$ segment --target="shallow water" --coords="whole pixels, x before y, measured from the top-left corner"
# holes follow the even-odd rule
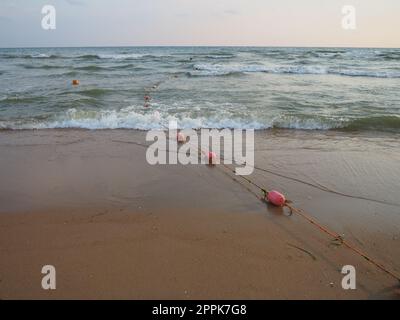
[[[286,48],[168,47],[130,48],[86,48],[0,49],[0,129],[83,128],[95,129],[116,128],[128,128],[143,129],[160,128],[172,120],[178,120],[179,127],[192,128],[253,128],[257,129],[276,128],[400,132],[400,99],[397,93],[400,83],[400,49]],[[149,107],[144,106],[144,95],[152,96]],[[72,79],[80,79],[81,85],[75,87],[71,85]]]

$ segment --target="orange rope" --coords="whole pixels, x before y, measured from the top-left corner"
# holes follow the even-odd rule
[[[291,213],[295,213],[317,227],[318,228],[325,233],[331,236],[336,240],[340,240],[340,243],[346,246],[346,247],[354,252],[383,271],[384,272],[400,282],[400,277],[395,274],[369,256],[353,245],[345,240],[337,233],[324,226],[319,223],[313,218],[303,210],[290,205],[290,201],[286,201],[285,207],[287,207],[290,209]],[[268,191],[257,184],[250,179],[243,176],[239,176],[246,181],[259,189],[263,192],[264,198],[258,198],[262,201],[267,202],[265,197],[268,193]],[[235,174],[236,174],[235,170],[231,169],[226,164],[221,164],[226,168]]]
[[[313,218],[303,210],[295,207],[290,204],[290,201],[287,201],[284,207],[288,207],[290,209],[291,213],[295,213],[312,224],[318,228],[323,232],[331,236],[336,240],[339,240],[341,245],[342,244],[363,258],[377,267],[381,270],[395,279],[400,283],[400,277],[395,274],[369,256],[353,245],[345,240],[337,233],[322,225]],[[267,202],[266,197],[268,193],[267,189],[262,187],[250,179],[244,176],[238,176],[250,184],[262,191],[264,197],[259,197],[253,192],[250,189],[246,188],[249,192],[253,193],[258,199],[264,202]],[[225,164],[221,163],[224,167],[236,175],[236,171]],[[206,155],[206,153],[199,146],[198,149],[199,153]],[[239,183],[235,178],[234,181]],[[223,160],[225,158],[219,157]]]
[[[305,219],[312,224],[316,226],[321,230],[329,235],[333,236],[336,239],[340,240],[342,244],[368,261],[374,265],[400,282],[400,277],[396,275],[381,264],[377,262],[359,249],[351,244],[345,240],[338,234],[321,225],[314,219],[304,212],[304,211],[289,204],[284,205],[289,208],[293,212],[297,213],[300,216]]]

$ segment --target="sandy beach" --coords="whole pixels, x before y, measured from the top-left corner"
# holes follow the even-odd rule
[[[399,299],[399,287],[395,280],[345,247],[335,245],[330,237],[302,218],[259,201],[238,178],[221,166],[181,165],[150,166],[145,159],[145,132],[132,130],[41,130],[37,131],[1,131],[0,139],[0,299],[115,299]],[[396,274],[400,274],[400,237],[399,140],[397,135],[381,137],[347,133],[269,130],[256,133],[256,165],[266,171],[255,171],[251,178],[270,189],[282,191],[296,206],[305,210],[322,224],[334,230]],[[41,268],[45,265],[55,265],[57,272],[57,290],[47,292],[41,288]],[[343,290],[341,269],[345,265],[354,265],[357,271],[357,290]]]

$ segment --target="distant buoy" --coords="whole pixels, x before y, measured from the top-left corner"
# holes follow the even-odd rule
[[[145,97],[144,95],[144,100],[146,101],[150,101],[151,100],[150,96],[146,95]]]
[[[145,108],[149,108],[150,106],[150,104],[146,103],[144,105]]]
[[[186,137],[182,132],[178,132],[180,133],[177,133],[177,139],[178,143],[185,143],[186,141]]]
[[[276,191],[271,191],[267,193],[266,198],[267,201],[276,206],[281,207],[285,205],[286,203],[286,199],[284,195]]]
[[[72,85],[76,86],[80,84],[80,81],[78,80],[72,80]]]
[[[217,156],[215,152],[209,152],[208,155],[208,164],[211,165],[215,165],[217,162]]]

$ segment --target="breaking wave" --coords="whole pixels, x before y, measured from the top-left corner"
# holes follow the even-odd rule
[[[195,76],[220,76],[233,74],[240,73],[263,72],[268,72],[268,70],[265,66],[257,65],[242,65],[244,66],[236,65],[231,65],[209,64],[197,64],[192,67],[195,71],[190,73],[190,75]]]
[[[326,74],[357,77],[391,78],[400,78],[400,72],[390,71],[379,71],[356,69],[336,69],[320,66],[297,65],[291,66],[279,66],[271,67],[260,65],[232,65],[210,64],[197,64],[193,66],[194,71],[190,72],[190,76],[221,76],[244,73],[261,73],[259,72],[277,74],[295,74],[304,75],[308,74],[313,75],[328,75]]]
[[[7,59],[70,59],[93,60],[100,59],[123,60],[129,60],[145,58],[153,58],[170,57],[170,55],[143,54],[135,53],[125,53],[117,54],[119,53],[111,54],[94,54],[72,55],[63,55],[49,54],[39,53],[37,54],[0,54],[0,58]]]
[[[13,130],[26,129],[80,128],[85,129],[136,129],[140,130],[163,129],[168,126],[169,121],[174,120],[178,122],[179,128],[186,129],[214,128],[221,129],[226,128],[253,129],[257,130],[277,128],[282,129],[359,131],[370,130],[392,132],[400,132],[400,116],[376,116],[360,118],[337,119],[333,118],[307,115],[283,115],[267,118],[260,116],[234,116],[228,117],[224,114],[216,114],[206,117],[198,117],[187,113],[171,115],[166,112],[144,110],[139,106],[130,106],[117,110],[83,110],[72,108],[52,119],[35,119],[12,121],[0,121],[0,129],[9,129]],[[90,96],[101,95],[105,92],[90,91],[84,93]]]
[[[62,56],[39,53],[40,54],[27,54],[29,55],[23,54],[2,54],[1,53],[0,58],[7,59],[58,59],[63,57],[60,57]]]

